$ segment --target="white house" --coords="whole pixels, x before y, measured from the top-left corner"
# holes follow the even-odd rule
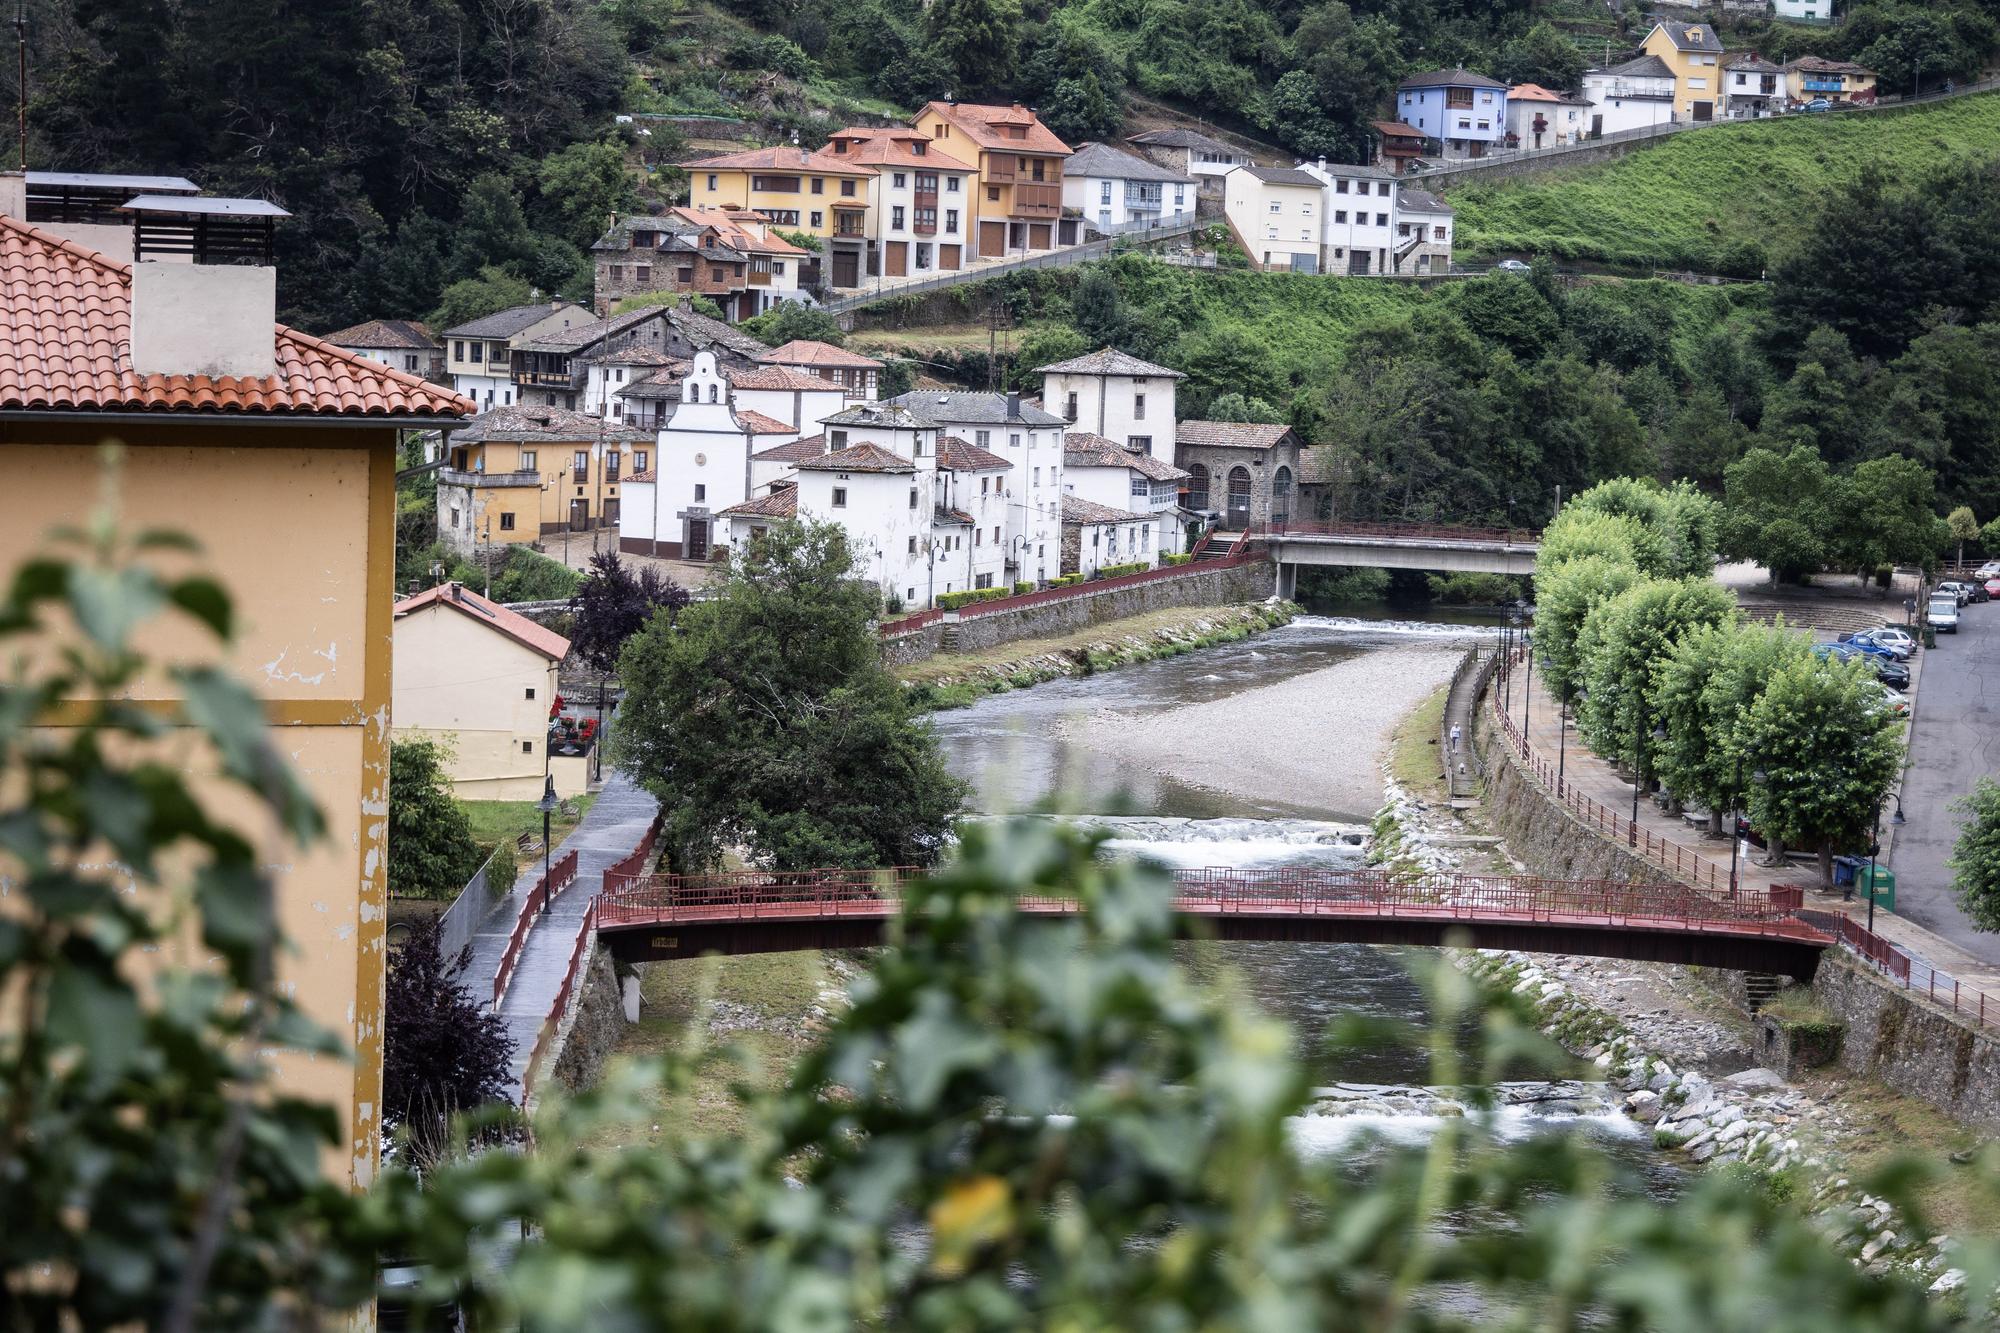
[[[762,444],[796,436],[789,428],[735,405],[732,389],[711,351],[698,352],[680,385],[680,395],[657,432],[656,468],[628,478],[618,519],[621,551],[693,560],[707,560],[724,535],[716,530],[719,511],[751,497],[752,456]]]
[[[1364,275],[1392,273],[1398,181],[1388,170],[1379,167],[1328,163],[1323,158],[1299,168],[1303,173],[1324,185],[1321,219],[1322,250],[1321,270],[1330,274]]]
[[[964,265],[975,205],[973,190],[977,180],[976,166],[951,153],[929,135],[910,127],[875,128],[849,127],[833,134],[825,152],[876,168],[877,175],[868,182],[871,232],[865,273],[892,277],[960,269]]]
[[[1241,166],[1232,169],[1225,177],[1224,215],[1231,233],[1257,269],[1318,273],[1323,242],[1322,180],[1300,169]]]
[[[1169,461],[1144,452],[1137,452],[1094,433],[1073,431],[1066,435],[1064,461],[1065,499],[1080,499],[1117,512],[1143,516],[1151,530],[1141,544],[1144,550],[1178,553],[1182,545],[1181,489],[1189,474]]]
[[[1130,225],[1162,224],[1191,219],[1196,209],[1196,186],[1191,176],[1100,141],[1078,145],[1063,167],[1062,200],[1065,209],[1074,211],[1103,230]]]
[[[432,335],[428,326],[420,322],[394,319],[377,319],[324,335],[323,340],[364,359],[409,374],[441,381],[445,372],[443,347]]]
[[[662,350],[641,344],[632,344],[618,350],[585,358],[586,374],[578,409],[587,416],[602,417],[608,408],[612,421],[625,421],[628,405],[622,391],[669,366],[684,367],[687,363]]]
[[[1019,393],[914,391],[889,401],[946,433],[1001,456],[1009,463],[1007,506],[1003,529],[1007,581],[1043,581],[1056,576],[1060,555],[1063,440],[1067,423],[1060,417],[1023,402]],[[831,440],[836,418],[827,422]]]
[[[1394,258],[1396,272],[1420,275],[1450,272],[1454,240],[1454,217],[1452,208],[1442,198],[1407,183],[1399,189]]]
[[[1043,382],[1043,406],[1061,415],[1070,426],[1116,442],[1120,446],[1172,462],[1177,385],[1184,374],[1107,347],[1086,355],[1037,368]]]
[[[1787,79],[1782,67],[1760,57],[1755,51],[1725,59],[1723,67],[1721,109],[1723,116],[1735,119],[1763,118],[1783,113],[1787,98]]]
[[[1236,167],[1254,165],[1254,159],[1248,151],[1192,129],[1179,128],[1146,132],[1126,139],[1151,161],[1194,179],[1198,197],[1219,201],[1224,196],[1224,176]]]
[[[1102,505],[1074,495],[1065,495],[1062,500],[1063,544],[1062,569],[1065,574],[1079,573],[1088,578],[1105,567],[1134,563],[1153,564],[1157,557],[1157,517],[1151,514],[1128,511]]]
[[[784,366],[840,386],[849,401],[874,401],[878,396],[879,376],[884,367],[881,361],[815,340],[793,340],[759,354],[755,359],[760,363]]]
[[[474,401],[481,409],[512,405],[516,399],[511,364],[511,345],[516,341],[531,340],[595,322],[595,317],[585,308],[569,301],[557,301],[514,307],[445,330],[442,335],[447,369],[454,391]]]
[[[1583,95],[1591,104],[1588,132],[1590,139],[1674,121],[1675,72],[1658,56],[1645,55],[1609,68],[1587,70],[1583,77]]]
[[[1777,17],[1794,21],[1821,23],[1830,23],[1835,19],[1837,6],[1833,0],[1773,0],[1774,9]]]
[[[1530,82],[1508,88],[1506,109],[1507,146],[1530,151],[1579,143],[1587,137],[1592,103]]]

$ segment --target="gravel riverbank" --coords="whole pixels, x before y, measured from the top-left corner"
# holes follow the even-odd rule
[[[1215,700],[1169,707],[1138,718],[1108,710],[1065,725],[1072,739],[1144,769],[1186,783],[1250,799],[1280,796],[1288,805],[1315,808],[1333,815],[1364,818],[1381,804],[1381,766],[1387,741],[1404,715],[1448,681],[1463,650],[1455,645],[1414,645],[1380,649],[1362,657]]]

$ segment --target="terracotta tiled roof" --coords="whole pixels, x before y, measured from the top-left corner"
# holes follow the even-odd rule
[[[1150,480],[1177,480],[1189,477],[1189,473],[1147,453],[1126,448],[1105,437],[1086,432],[1071,431],[1064,436],[1064,467],[1114,467],[1136,471]]]
[[[788,424],[752,410],[738,409],[734,414],[738,426],[747,432],[754,434],[794,433],[796,429]]]
[[[969,172],[975,167],[948,152],[935,140],[919,131],[908,128],[886,128],[848,127],[833,133],[827,153],[842,160],[878,166],[890,165],[927,170]]]
[[[874,176],[875,169],[820,150],[810,151],[793,147],[771,147],[697,159],[681,164],[686,171],[721,169],[803,172],[857,176]]]
[[[756,359],[766,363],[797,366],[802,365],[834,368],[881,369],[884,363],[817,340],[793,340],[757,355]]]
[[[935,113],[951,123],[982,149],[1067,155],[1071,149],[1030,111],[1018,104],[1008,106],[932,101],[919,114]],[[1025,132],[1021,138],[1006,133],[1006,128],[1018,128]]]
[[[439,345],[426,325],[417,321],[377,319],[324,335],[323,341],[345,348],[412,350],[437,350]]]
[[[473,444],[493,442],[526,443],[592,443],[600,438],[614,442],[643,443],[655,437],[642,429],[547,405],[516,404],[492,408],[475,416],[468,427],[454,436],[454,444]]]
[[[1005,458],[955,436],[944,436],[939,440],[937,462],[939,467],[949,470],[978,472],[1010,470],[1012,464]]]
[[[790,485],[776,486],[769,494],[727,507],[718,512],[722,516],[789,518],[797,516],[797,489]]]
[[[657,482],[657,469],[647,469],[628,475],[625,479],[625,484],[652,484]]]
[[[1089,525],[1123,522],[1151,521],[1154,516],[1116,509],[1072,495],[1065,494],[1062,498],[1062,522],[1066,524]]]
[[[1038,367],[1035,373],[1045,374],[1056,373],[1172,378],[1177,380],[1185,377],[1182,372],[1146,361],[1111,347],[1106,347],[1079,357]]]
[[[1876,72],[1852,62],[1839,61],[1817,56],[1802,56],[1791,61],[1781,68],[1787,72],[1835,73],[1862,76],[1872,75]]]
[[[736,390],[800,391],[807,392],[839,392],[839,387],[817,377],[777,364],[763,364],[749,369],[727,369],[722,373]]]
[[[1176,428],[1176,442],[1181,445],[1259,449],[1266,449],[1278,445],[1290,432],[1290,427],[1281,424],[1205,421],[1181,421]]]
[[[795,463],[822,456],[828,452],[824,433],[758,451],[750,455],[753,462]]]
[[[324,341],[274,324],[275,374],[267,377],[138,374],[130,365],[131,267],[13,219],[0,217],[0,408],[333,416],[360,418],[393,416],[462,417],[475,410],[470,400],[411,375],[373,363]]]
[[[758,253],[793,257],[805,255],[809,252],[775,234],[760,214],[699,206],[681,205],[672,209],[672,216],[695,225],[713,227],[723,243],[732,249],[745,253]]]
[[[939,506],[933,509],[934,523],[950,526],[975,526],[975,520],[967,511]]]
[[[800,461],[797,465],[803,470],[891,473],[914,473],[915,468],[911,461],[875,444],[862,443],[831,453]]]
[[[456,583],[446,583],[394,603],[393,614],[398,619],[432,605],[446,606],[559,663],[568,655],[571,641],[529,619]]]

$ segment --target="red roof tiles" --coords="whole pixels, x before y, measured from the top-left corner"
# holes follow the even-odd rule
[[[557,662],[564,660],[570,649],[570,640],[528,618],[455,583],[446,583],[394,603],[393,616],[399,618],[432,605],[447,606]]]
[[[766,434],[793,433],[796,428],[754,410],[740,409],[733,414],[739,427],[752,434]]]
[[[756,359],[765,363],[792,366],[819,366],[836,368],[881,369],[883,362],[820,341],[800,339],[793,340],[759,354]]]
[[[334,416],[364,418],[399,416],[457,418],[477,410],[469,400],[414,376],[373,363],[305,334],[274,324],[276,374],[266,377],[138,374],[131,366],[131,268],[12,218],[0,217],[0,408]]]

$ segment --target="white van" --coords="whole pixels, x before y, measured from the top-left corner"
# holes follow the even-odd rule
[[[1956,597],[1947,593],[1932,598],[1928,605],[1927,618],[1931,626],[1938,632],[1949,632],[1954,634],[1958,631],[1959,607]]]

